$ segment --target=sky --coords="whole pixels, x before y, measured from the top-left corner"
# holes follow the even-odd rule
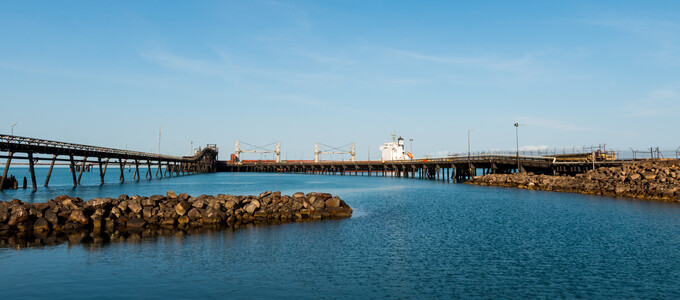
[[[15,121],[14,135],[157,153],[159,126],[161,130],[161,153],[187,155],[191,145],[218,144],[221,159],[228,159],[236,140],[257,146],[281,141],[282,159],[313,159],[314,141],[335,147],[356,142],[357,159],[378,158],[380,144],[390,140],[393,132],[404,137],[416,156],[467,151],[468,129],[472,151],[513,150],[516,146],[515,123],[519,123],[519,146],[526,150],[538,147],[565,148],[603,144],[615,149],[658,147],[675,150],[680,144],[680,36],[680,1],[14,1],[0,0],[0,134],[9,134]],[[260,154],[244,154],[243,159],[260,159]]]

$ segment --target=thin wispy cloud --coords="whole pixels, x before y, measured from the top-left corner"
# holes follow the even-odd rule
[[[593,128],[570,122],[551,119],[536,118],[524,116],[519,118],[520,122],[527,125],[527,126],[538,127],[568,131],[582,131],[593,130]]]
[[[680,113],[680,93],[674,90],[662,89],[659,89],[649,92],[645,98],[635,101],[629,103],[622,108],[623,113],[623,117],[657,117],[673,115]]]
[[[657,17],[637,16],[605,15],[578,20],[583,23],[607,28],[632,35],[645,40],[645,42],[636,44],[641,47],[647,48],[650,56],[662,63],[676,65],[680,64],[680,26],[680,22],[673,20],[665,20]]]
[[[215,76],[226,80],[241,81],[239,78],[252,77],[290,83],[304,83],[312,80],[331,81],[343,79],[342,77],[331,74],[327,72],[298,72],[284,71],[273,68],[267,69],[255,66],[239,65],[227,61],[228,55],[222,52],[218,55],[223,59],[214,61],[190,58],[166,52],[145,52],[141,55],[146,59],[163,67],[195,75],[206,76]]]
[[[163,67],[167,68],[204,76],[214,76],[221,75],[228,71],[227,66],[222,63],[219,63],[196,59],[189,58],[164,52],[142,52],[142,57],[158,64]]]
[[[583,19],[579,20],[584,23],[610,28],[635,34],[648,37],[665,38],[677,37],[680,30],[680,22],[664,20],[663,19],[640,16],[606,15]]]
[[[388,52],[401,57],[416,60],[441,63],[448,64],[465,66],[487,70],[508,72],[520,74],[524,76],[531,76],[539,73],[538,69],[532,55],[526,54],[521,57],[511,58],[501,58],[493,56],[468,56],[460,55],[456,56],[436,55],[426,54],[398,49],[388,49]]]

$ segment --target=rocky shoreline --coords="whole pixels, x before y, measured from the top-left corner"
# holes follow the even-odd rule
[[[201,195],[195,198],[185,194],[177,195],[170,191],[165,195],[154,195],[149,197],[121,195],[117,198],[97,198],[85,201],[77,197],[60,196],[43,203],[25,203],[17,199],[10,201],[0,201],[0,245],[16,243],[16,237],[23,241],[50,237],[55,240],[68,236],[92,237],[105,232],[108,237],[118,235],[122,232],[152,232],[160,230],[180,231],[195,230],[203,228],[236,228],[251,224],[275,224],[318,220],[332,218],[349,218],[353,211],[343,200],[328,193],[296,193],[291,196],[282,195],[278,192],[263,192],[259,196],[209,195]]]
[[[627,163],[617,167],[603,167],[573,176],[560,175],[556,176],[548,175],[537,175],[529,173],[499,174],[491,174],[473,177],[466,182],[467,184],[491,186],[497,186],[547,191],[565,192],[607,196],[636,198],[641,199],[674,202],[680,202],[680,162],[673,160],[665,161],[648,161]]]

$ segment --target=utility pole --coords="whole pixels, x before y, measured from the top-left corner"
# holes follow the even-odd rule
[[[159,126],[159,136],[158,149],[158,153],[160,156],[161,152],[161,126]]]
[[[520,168],[519,151],[518,134],[518,130],[519,126],[524,126],[524,124],[514,123],[514,125],[516,128],[516,145],[517,149],[516,156],[517,168],[517,172],[520,172]]]
[[[473,129],[469,129],[468,132],[468,159],[469,161],[471,155],[470,138],[470,134],[472,130],[473,132]]]

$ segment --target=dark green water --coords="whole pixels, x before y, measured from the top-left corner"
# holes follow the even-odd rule
[[[41,188],[36,194],[26,190],[1,192],[2,201],[14,198],[40,202],[60,194],[68,194],[86,199],[103,196],[164,194],[168,190],[192,194],[255,194],[267,190],[279,190],[284,193],[320,191],[338,195],[356,211],[350,219],[256,227],[188,235],[171,235],[125,242],[98,244],[69,244],[21,249],[0,249],[0,299],[35,298],[240,298],[257,299],[280,298],[434,298],[680,298],[680,205],[590,196],[462,185],[423,180],[372,177],[223,173],[118,184],[116,172],[110,172],[107,184],[99,186],[95,173],[83,175],[83,186],[72,189],[68,172],[60,170],[54,176],[51,189]],[[44,170],[39,170],[39,180],[44,180]]]

